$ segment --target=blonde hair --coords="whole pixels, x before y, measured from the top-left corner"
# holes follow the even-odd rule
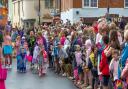
[[[125,30],[124,33],[124,38],[127,42],[128,40],[128,30]]]
[[[119,57],[120,53],[119,50],[114,50],[116,49],[112,50],[112,55],[117,54]]]
[[[107,23],[105,22],[100,22],[98,25],[98,30],[101,34],[102,33],[105,31],[107,32],[109,28]]]
[[[80,51],[81,50],[80,45],[76,45],[76,51]]]
[[[112,21],[109,25],[109,29],[111,30],[116,29],[116,24],[113,22]]]
[[[17,36],[16,40],[20,40],[22,38],[19,36]]]

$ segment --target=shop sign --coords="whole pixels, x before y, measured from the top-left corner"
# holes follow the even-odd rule
[[[119,17],[114,17],[113,16],[112,21],[117,22],[121,22],[121,19],[123,18]]]

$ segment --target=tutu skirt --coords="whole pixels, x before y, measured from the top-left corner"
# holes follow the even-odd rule
[[[10,45],[6,45],[3,47],[3,51],[4,55],[7,55],[12,54],[13,50],[12,46]]]

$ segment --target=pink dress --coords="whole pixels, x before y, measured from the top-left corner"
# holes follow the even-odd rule
[[[0,89],[6,89],[5,86],[5,80],[0,80]],[[1,71],[1,62],[0,64],[0,73]]]
[[[5,89],[5,84],[4,80],[0,80],[0,89]],[[0,47],[0,58],[2,58],[2,54],[1,56],[2,52],[2,49]],[[0,64],[0,73],[1,71],[1,62]]]
[[[44,61],[43,64],[43,73],[45,73],[46,75],[48,66],[47,60],[48,62],[47,57],[47,53],[44,49],[43,54]]]
[[[82,58],[81,60],[82,53],[80,52],[75,52],[75,56],[77,65],[78,66],[82,64]]]
[[[64,43],[66,39],[65,35],[64,37],[63,35],[60,40],[61,45],[64,45]]]

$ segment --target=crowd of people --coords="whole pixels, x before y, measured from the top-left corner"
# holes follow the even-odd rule
[[[0,71],[2,70],[2,66],[1,64],[3,64],[5,68],[10,69],[12,68],[12,61],[13,57],[15,57],[17,61],[17,72],[24,73],[28,72],[27,71],[26,64],[29,63],[32,73],[35,73],[39,75],[39,77],[45,76],[47,73],[47,69],[49,68],[57,74],[67,78],[73,81],[74,84],[81,89],[127,89],[128,87],[128,25],[126,25],[123,29],[118,26],[117,24],[112,21],[111,22],[104,18],[101,18],[92,25],[88,26],[82,23],[81,21],[75,24],[71,25],[69,20],[66,24],[59,22],[54,25],[49,25],[45,24],[42,26],[27,31],[15,29],[7,30],[9,29],[1,30],[1,36],[0,40],[3,36],[3,42],[1,42],[1,47],[0,58],[1,60],[0,65]],[[4,79],[3,81],[1,77],[0,80],[0,85],[1,87],[4,83]],[[6,89],[4,87],[4,85],[2,89]]]

